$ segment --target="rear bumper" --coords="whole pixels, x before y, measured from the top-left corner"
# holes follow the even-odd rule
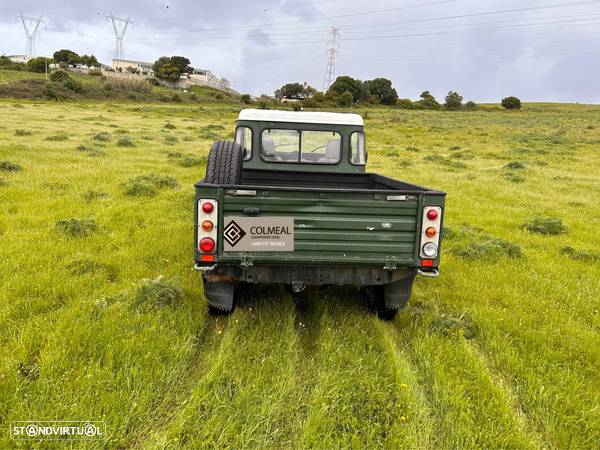
[[[381,268],[355,267],[299,266],[252,266],[245,268],[229,265],[203,266],[196,264],[195,269],[203,272],[203,276],[209,281],[213,282],[226,281],[240,281],[259,284],[278,283],[290,284],[295,282],[307,285],[358,285],[362,286],[373,285],[385,285],[417,274],[417,268],[402,268],[391,270],[385,270]]]

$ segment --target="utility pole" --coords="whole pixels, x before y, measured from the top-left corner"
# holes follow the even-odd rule
[[[124,58],[124,37],[128,27],[132,23],[129,17],[126,19],[119,18],[114,16],[111,11],[111,15],[107,18],[112,22],[116,39],[115,46],[114,58],[118,60]]]
[[[27,58],[32,58],[36,56],[35,41],[38,34],[40,25],[43,21],[41,17],[34,18],[34,17],[25,16],[21,13],[16,19],[20,19],[24,28],[27,39],[26,54]]]
[[[335,74],[336,60],[337,52],[339,48],[340,34],[338,29],[332,26],[329,33],[329,37],[327,53],[328,57],[327,67],[324,81],[323,86],[323,91],[326,92],[335,80]]]

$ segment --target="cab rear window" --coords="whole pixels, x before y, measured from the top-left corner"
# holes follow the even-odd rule
[[[330,131],[316,131],[296,130],[274,129],[265,129],[261,136],[261,157],[264,161],[271,162],[294,163],[331,164],[336,164],[340,161],[341,153],[341,139],[339,133]]]

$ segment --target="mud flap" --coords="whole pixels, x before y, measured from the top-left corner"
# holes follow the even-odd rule
[[[393,282],[384,286],[384,299],[385,307],[389,309],[399,310],[406,305],[411,295],[413,283],[415,278],[415,274],[413,274],[404,279]]]
[[[210,282],[203,278],[204,290],[204,294],[210,306],[224,312],[230,312],[233,308],[235,283],[225,281],[215,282]]]

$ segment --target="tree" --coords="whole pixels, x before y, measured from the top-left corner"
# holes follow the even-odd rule
[[[349,106],[352,104],[353,100],[353,95],[350,91],[346,91],[340,95],[338,101],[339,105],[342,106]]]
[[[53,54],[53,58],[55,62],[60,63],[65,63],[69,65],[73,65],[81,63],[81,57],[75,52],[71,50],[65,49],[57,51]]]
[[[91,67],[95,67],[100,66],[100,65],[97,59],[94,55],[89,55],[85,54],[80,57],[80,63],[84,65],[91,68]]]
[[[460,94],[454,91],[450,91],[446,97],[445,98],[445,107],[450,110],[458,110],[462,108],[462,104],[463,98]]]
[[[340,95],[344,94],[347,91],[351,93],[353,98],[353,102],[358,102],[366,100],[368,97],[369,93],[364,84],[360,80],[347,76],[339,76],[335,81],[330,87],[328,92],[331,91],[335,92]]]
[[[50,59],[43,57],[36,57],[38,58],[33,58],[27,62],[27,67],[29,71],[40,73],[44,73],[47,69],[47,66],[51,63]]]
[[[436,109],[436,110],[441,108],[441,106],[437,100],[435,98],[430,92],[431,91],[425,91],[420,95],[421,99],[420,101],[416,102],[416,105],[422,107],[420,108],[429,109]]]
[[[505,98],[504,98],[501,103],[504,108],[512,110],[516,110],[521,109],[522,104],[521,103],[520,99],[514,96],[510,96]]]
[[[170,61],[171,65],[177,68],[181,74],[186,73],[193,73],[194,69],[190,65],[190,61],[189,59],[182,56],[171,56]]]
[[[316,90],[305,82],[304,84],[298,83],[289,83],[284,85],[279,89],[275,91],[275,97],[279,99],[285,98],[290,99],[299,99],[297,100],[308,98],[312,96],[316,93]]]
[[[390,80],[383,78],[375,78],[377,79],[366,81],[364,82],[365,88],[369,91],[370,95],[375,96],[380,104],[391,105],[395,104],[398,98],[397,91],[392,87],[392,83]]]
[[[181,75],[179,68],[174,66],[170,63],[165,63],[167,64],[162,65],[159,70],[156,74],[157,77],[161,79],[175,82],[179,80]]]

